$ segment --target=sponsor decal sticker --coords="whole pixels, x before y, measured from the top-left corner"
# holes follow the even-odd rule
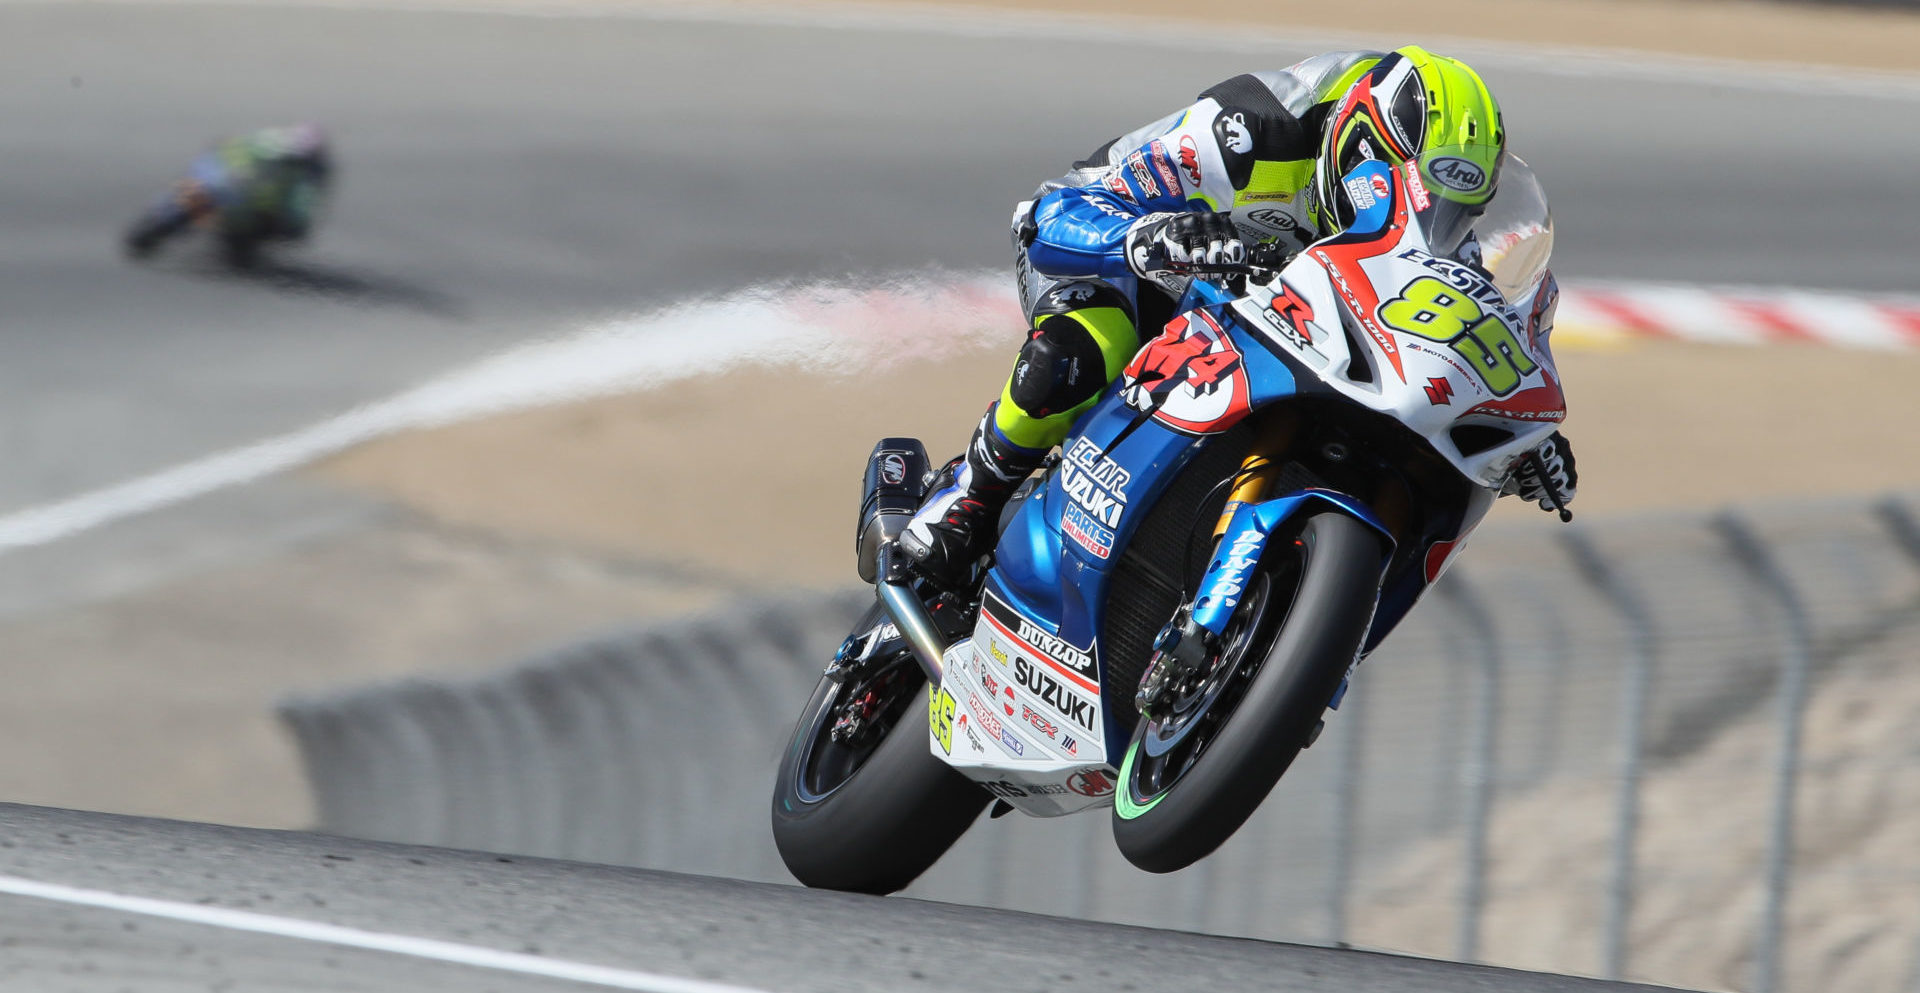
[[[1417,249],[1406,249],[1396,254],[1396,258],[1416,262],[1439,275],[1447,284],[1465,294],[1485,309],[1494,311],[1510,324],[1520,324],[1518,314],[1495,285],[1485,276],[1471,267],[1454,260],[1441,258]]]
[[[1028,722],[1033,728],[1051,739],[1058,738],[1059,726],[1049,720],[1041,713],[1022,703],[1021,710],[1022,719]]]
[[[1069,777],[1066,785],[1073,792],[1086,797],[1097,798],[1108,796],[1115,792],[1116,782],[1103,770],[1098,768],[1081,770]]]
[[[1242,357],[1236,346],[1212,315],[1201,309],[1175,317],[1162,332],[1135,355],[1124,372],[1123,398],[1135,409],[1151,413],[1155,420],[1176,430],[1192,434],[1208,434],[1226,430],[1250,412],[1250,390]]]
[[[1060,738],[1061,747],[1071,756],[1077,756],[1078,752],[1078,742],[1073,736],[1068,735]]]
[[[1117,170],[1109,173],[1101,183],[1105,188],[1130,203],[1137,203],[1136,198]]]
[[[1093,285],[1083,282],[1075,282],[1060,286],[1051,291],[1050,295],[1053,299],[1062,303],[1075,305],[1085,303],[1093,299],[1097,291]]]
[[[1262,318],[1289,342],[1302,349],[1312,349],[1312,342],[1307,325],[1314,319],[1314,311],[1294,287],[1282,282],[1280,288],[1269,303],[1268,308],[1262,311]]]
[[[1486,181],[1485,170],[1465,158],[1445,156],[1433,159],[1428,163],[1427,170],[1434,180],[1447,188],[1464,193],[1476,192]]]
[[[991,737],[999,738],[1004,730],[999,721],[992,714],[991,709],[984,705],[977,695],[969,692],[968,701],[969,708],[975,716],[977,724]]]
[[[1218,571],[1218,576],[1208,593],[1208,598],[1220,601],[1228,608],[1237,605],[1239,594],[1244,591],[1247,576],[1257,563],[1257,555],[1264,541],[1264,535],[1252,526],[1234,536],[1223,557],[1212,566]]]
[[[1295,196],[1294,192],[1283,190],[1248,190],[1239,190],[1235,196],[1235,205],[1251,203],[1268,202],[1291,203]]]
[[[1026,790],[1010,782],[1003,780],[981,782],[979,785],[993,795],[1002,799],[1025,798],[1028,794]]]
[[[1429,193],[1420,174],[1416,161],[1409,161],[1403,165],[1403,175],[1414,209],[1421,212],[1429,209],[1431,202]]]
[[[1289,211],[1269,207],[1257,208],[1244,212],[1244,216],[1258,226],[1284,232],[1294,232],[1300,230],[1300,223]]]
[[[1367,182],[1365,177],[1352,177],[1345,182],[1346,189],[1356,209],[1363,210],[1373,208],[1377,202],[1371,185]]]
[[[1223,111],[1215,120],[1215,134],[1223,152],[1239,155],[1244,155],[1252,152],[1254,143],[1251,129],[1243,111]]]
[[[1149,199],[1157,198],[1163,195],[1147,163],[1145,155],[1140,150],[1129,154],[1124,162],[1144,196]]]
[[[1391,189],[1385,178],[1377,174],[1368,176],[1372,191],[1380,200],[1385,200],[1391,197]]]
[[[1005,747],[1016,756],[1024,756],[1024,746],[1019,739],[1011,734],[1003,727],[1000,731],[1000,740]]]
[[[1356,319],[1367,332],[1369,337],[1385,354],[1399,376],[1405,381],[1398,349],[1393,338],[1378,327],[1369,314],[1368,308],[1361,303],[1334,260],[1323,251],[1316,249],[1312,253],[1323,265]]]
[[[1079,681],[1090,691],[1095,690],[1097,674],[1091,647],[1082,648],[1044,630],[1022,616],[990,590],[984,600],[982,611],[983,619],[1008,638],[1023,643],[1029,651],[1043,662]],[[1019,656],[1015,654],[1014,661],[1019,662]]]
[[[1062,487],[1070,498],[1098,521],[1109,527],[1117,527],[1127,500],[1126,489],[1132,474],[1104,454],[1103,450],[1090,439],[1083,436],[1076,441],[1067,454],[1062,473]]]
[[[1088,512],[1078,505],[1070,504],[1063,515],[1062,530],[1070,538],[1093,555],[1103,560],[1109,558],[1115,539],[1115,533],[1098,523]]]
[[[1192,136],[1184,135],[1180,138],[1179,162],[1183,175],[1191,187],[1197,189],[1201,186],[1202,175],[1198,159],[1198,147]]]
[[[1045,670],[1021,657],[1015,657],[1015,676],[1019,683],[1048,707],[1076,725],[1088,731],[1094,730],[1095,707],[1092,702],[1075,694]]]
[[[1172,157],[1165,143],[1155,138],[1149,145],[1150,154],[1149,159],[1156,173],[1170,194],[1177,194],[1180,189],[1179,181],[1172,165]]]
[[[956,702],[954,698],[944,687],[938,688],[929,686],[929,710],[930,730],[944,753],[951,754]]]
[[[1431,405],[1437,406],[1450,404],[1454,392],[1449,377],[1430,377],[1424,389]]]
[[[961,713],[955,725],[961,729],[976,752],[985,752],[986,750],[980,739],[972,727],[967,724],[967,714]]]
[[[906,464],[904,458],[897,453],[889,452],[883,455],[880,464],[880,477],[882,482],[888,485],[898,485],[904,482],[906,474]]]

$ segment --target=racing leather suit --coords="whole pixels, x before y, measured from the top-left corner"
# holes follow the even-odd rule
[[[1275,243],[1291,256],[1318,238],[1311,192],[1320,130],[1333,101],[1383,56],[1378,52],[1325,53],[1283,70],[1237,76],[1210,88],[1188,107],[1107,142],[1068,173],[1046,183],[1016,209],[1013,220],[1017,281],[1029,331],[1012,373],[974,433],[966,454],[949,465],[898,541],[922,573],[954,583],[991,546],[994,518],[1011,493],[1068,434],[1073,423],[1122,372],[1144,342],[1139,329],[1162,327],[1185,288],[1183,279],[1129,260],[1129,237],[1146,216],[1231,210],[1240,238]]]
[[[1185,287],[1183,279],[1164,275],[1145,287],[1126,257],[1127,234],[1140,217],[1152,213],[1229,209],[1243,238],[1277,244],[1290,256],[1320,237],[1311,191],[1321,126],[1333,101],[1380,59],[1382,53],[1356,51],[1322,54],[1283,70],[1240,75],[1207,89],[1193,105],[1108,142],[1065,175],[1044,184],[1015,210],[1014,229],[1019,290],[1031,333],[990,421],[1000,439],[1027,452],[1043,452],[1062,441],[1075,419],[1123,369],[1142,343],[1139,327],[1158,328]]]

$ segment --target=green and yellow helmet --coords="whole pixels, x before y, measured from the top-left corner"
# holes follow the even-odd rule
[[[1367,159],[1382,160],[1395,167],[1417,159],[1428,191],[1470,207],[1484,204],[1494,193],[1506,140],[1499,106],[1481,77],[1464,62],[1434,54],[1418,46],[1406,46],[1388,54],[1351,84],[1333,103],[1324,126],[1314,181],[1318,222],[1326,234],[1345,229],[1355,216],[1340,179]]]

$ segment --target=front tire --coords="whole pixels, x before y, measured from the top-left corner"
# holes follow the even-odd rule
[[[772,801],[772,826],[777,848],[790,872],[805,886],[880,895],[903,889],[941,857],[972,824],[989,799],[987,793],[930,754],[926,718],[928,696],[926,678],[910,655],[879,665],[867,679],[821,680],[801,717],[781,761]],[[854,745],[833,740],[834,719],[849,698],[887,677],[879,712],[885,724],[877,744]],[[885,619],[877,603],[853,630],[869,631]]]
[[[1371,527],[1345,514],[1329,510],[1306,519],[1295,542],[1273,539],[1266,548],[1258,594],[1251,590],[1228,629],[1215,675],[1204,681],[1182,727],[1170,726],[1176,717],[1140,721],[1123,759],[1112,822],[1115,841],[1126,859],[1143,870],[1162,873],[1180,870],[1213,852],[1247,820],[1315,732],[1321,716],[1361,646],[1371,624],[1383,562],[1381,538]]]

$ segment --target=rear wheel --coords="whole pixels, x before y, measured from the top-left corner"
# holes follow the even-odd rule
[[[939,859],[968,828],[989,799],[987,793],[930,754],[927,725],[928,681],[903,644],[889,654],[868,659],[843,681],[823,677],[803,712],[781,761],[772,801],[772,825],[776,845],[787,867],[800,882],[811,887],[880,894],[904,888]],[[855,636],[878,637],[886,616],[877,603],[854,628]]]
[[[1325,512],[1306,519],[1294,541],[1276,538],[1267,546],[1259,578],[1252,584],[1221,639],[1219,650],[1207,673],[1189,682],[1173,700],[1139,723],[1123,759],[1112,824],[1118,849],[1137,867],[1154,872],[1175,872],[1210,854],[1246,821],[1318,728],[1320,718],[1357,653],[1370,626],[1382,565],[1382,540],[1369,526],[1342,513]]]

